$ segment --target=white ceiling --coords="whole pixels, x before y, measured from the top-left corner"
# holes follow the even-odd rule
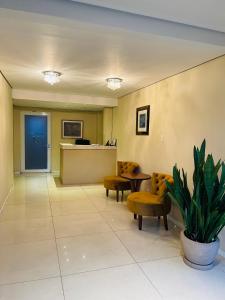
[[[123,11],[157,18],[178,22],[195,26],[198,26],[215,30],[225,32],[225,0],[171,0],[167,1],[163,0],[140,0],[136,1],[126,0],[81,0],[77,1],[73,0],[72,1],[85,3],[109,8]]]
[[[25,89],[55,93],[87,95],[113,98],[121,96],[197,65],[225,53],[225,34],[206,30],[201,30],[187,26],[154,20],[147,18],[84,5],[67,0],[39,0],[37,5],[37,0],[6,0],[0,0],[0,68],[15,89]],[[41,72],[48,69],[53,69],[63,73],[61,82],[52,87],[43,81]],[[123,87],[119,91],[113,92],[106,87],[105,78],[110,76],[116,76],[124,79]],[[122,9],[122,4],[127,5],[125,9],[135,11],[135,3],[128,5],[128,1],[90,1],[86,2],[99,3],[103,5],[113,4],[115,8]],[[141,9],[143,3],[147,4],[153,1],[138,1]],[[171,8],[163,8],[169,13]]]

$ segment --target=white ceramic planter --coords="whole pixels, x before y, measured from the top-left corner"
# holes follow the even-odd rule
[[[185,236],[184,231],[182,231],[180,236],[181,238],[181,242],[184,254],[184,262],[188,265],[196,269],[203,270],[208,270],[212,268],[214,264],[214,261],[218,253],[220,242],[218,238],[215,242],[209,243],[201,243],[193,241],[189,239]]]

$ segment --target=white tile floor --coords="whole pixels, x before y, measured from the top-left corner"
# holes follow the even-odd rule
[[[117,203],[113,192],[107,200],[103,186],[56,187],[54,179],[50,175],[16,176],[14,190],[7,202],[0,217],[0,300],[81,300],[150,300],[195,300],[203,298],[225,300],[225,265],[221,258],[214,269],[206,272],[196,271],[184,265],[180,253],[179,241],[176,232],[176,228],[170,223],[170,231],[166,232],[157,219],[144,218],[143,231],[138,231],[136,222],[126,208],[126,203]]]

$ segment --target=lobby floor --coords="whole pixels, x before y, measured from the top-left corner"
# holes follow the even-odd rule
[[[218,258],[217,264],[213,270],[205,272],[193,270],[184,264],[180,255],[179,241],[176,227],[170,224],[170,229],[167,233],[157,219],[144,219],[142,232],[138,230],[136,222],[131,214],[127,211],[125,203],[117,203],[112,192],[109,198],[105,198],[105,189],[101,186],[57,187],[52,176],[48,175],[16,176],[14,190],[11,194],[0,216],[0,300],[98,300],[189,300],[210,299],[225,300],[225,264],[223,258]]]

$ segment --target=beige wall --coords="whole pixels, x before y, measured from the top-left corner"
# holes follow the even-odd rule
[[[84,120],[84,138],[90,139],[91,143],[97,143],[102,144],[102,133],[103,129],[102,120],[102,112],[78,111],[69,112],[67,111],[58,111],[42,109],[17,107],[14,107],[14,171],[16,172],[20,171],[21,159],[21,147],[20,140],[21,142],[20,123],[20,111],[46,111],[50,112],[51,116],[51,132],[52,158],[51,162],[52,166],[51,168],[53,172],[59,171],[60,167],[60,157],[59,142],[74,143],[74,139],[62,139],[61,134],[61,120]]]
[[[171,173],[173,165],[177,163],[179,167],[183,167],[188,172],[189,180],[191,180],[193,168],[193,160],[192,153],[193,145],[199,145],[205,137],[207,144],[207,151],[213,153],[216,159],[220,158],[225,159],[225,57],[222,57],[176,76],[170,78],[121,98],[119,99],[118,120],[120,130],[118,133],[118,159],[137,161],[141,166],[143,171],[149,173],[156,171]],[[149,136],[136,136],[135,131],[135,120],[136,108],[149,104],[151,105],[150,120],[150,132]],[[225,251],[225,230],[222,240],[222,247]]]
[[[113,138],[116,138],[117,140],[119,132],[118,116],[118,107],[114,107],[113,109],[113,113],[112,128],[113,126],[112,130],[112,134]]]
[[[111,108],[104,108],[103,113],[103,144],[106,144],[108,140],[112,138],[112,132],[113,126],[112,128],[113,116],[113,109]]]
[[[118,115],[118,108],[116,107],[112,108],[104,108],[103,113],[103,143],[106,144],[109,139],[113,138],[117,138],[118,126],[118,121],[117,123]]]
[[[0,156],[0,208],[1,208],[13,184],[13,132],[12,128],[13,122],[13,108],[11,94],[11,89],[1,74],[0,75],[0,143],[1,147]]]

